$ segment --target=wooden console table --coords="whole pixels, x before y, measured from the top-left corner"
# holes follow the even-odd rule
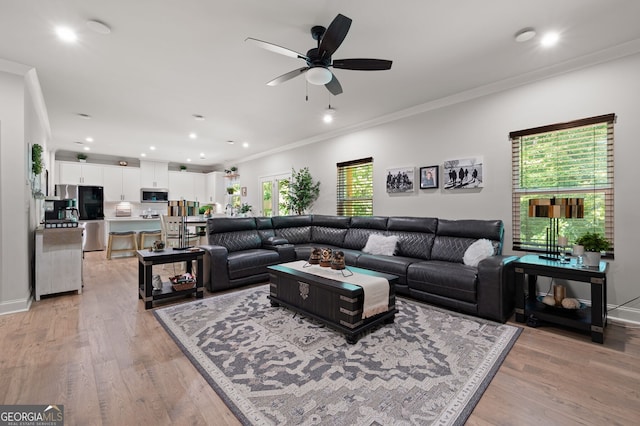
[[[559,261],[542,259],[535,255],[526,255],[512,263],[515,270],[516,300],[515,308],[516,316],[516,321],[521,322],[540,320],[589,332],[593,342],[603,343],[607,316],[606,307],[606,274],[608,267],[608,262],[601,261],[598,268],[589,268],[576,265],[576,259],[571,259],[569,263],[563,263]],[[560,308],[549,307],[537,300],[536,284],[538,276],[543,276],[574,281],[590,283],[591,291],[591,306],[576,310],[568,310]],[[526,295],[524,289],[525,274],[528,276],[528,292]]]
[[[149,309],[153,307],[153,301],[158,300],[195,293],[197,298],[203,298],[204,293],[203,280],[203,270],[204,250],[198,249],[174,250],[169,248],[159,252],[152,252],[148,250],[138,250],[137,255],[139,262],[139,285],[138,292],[139,298],[145,301],[145,309]],[[153,265],[181,262],[186,262],[186,271],[192,274],[192,261],[197,261],[196,286],[190,289],[175,291],[170,281],[163,282],[163,286],[162,290],[154,290],[152,284],[152,269]]]

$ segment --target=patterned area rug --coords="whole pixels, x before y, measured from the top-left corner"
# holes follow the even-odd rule
[[[281,307],[270,307],[267,285],[159,309],[154,312],[156,317],[215,390],[244,424],[263,425],[333,424],[338,425],[391,425],[464,424],[520,333],[519,328],[458,314],[402,298],[398,299],[395,323],[382,326],[365,335],[354,345],[347,344],[343,335]]]

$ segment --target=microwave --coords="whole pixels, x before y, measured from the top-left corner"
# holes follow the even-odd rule
[[[141,203],[164,203],[168,202],[168,189],[164,189],[154,188],[147,189],[143,188],[141,191]]]

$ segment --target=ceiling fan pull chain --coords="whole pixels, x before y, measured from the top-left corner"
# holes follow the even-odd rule
[[[309,97],[308,96],[308,83],[305,79],[305,92],[306,92],[305,96],[305,100],[308,102]]]

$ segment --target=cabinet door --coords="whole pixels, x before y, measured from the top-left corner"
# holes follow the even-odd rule
[[[104,192],[104,201],[111,202],[123,201],[122,195],[123,193],[122,189],[123,185],[123,177],[121,168],[117,167],[112,167],[106,166],[103,168]]]
[[[169,188],[168,167],[168,163],[162,163],[147,161],[140,161],[140,183],[142,188]]]
[[[212,172],[207,174],[206,181],[206,202],[209,204],[217,203],[221,204],[224,202],[226,194],[225,184],[224,173],[220,172]]]
[[[185,172],[169,172],[169,198],[172,200],[178,200],[183,199],[189,201],[195,201],[195,194],[194,190],[195,188],[193,173]]]
[[[59,162],[59,170],[58,183],[61,184],[76,184],[74,185],[82,184],[82,168],[80,163]]]
[[[122,188],[123,200],[133,202],[140,202],[140,168],[130,168],[126,167],[122,169]]]
[[[208,203],[208,199],[206,193],[206,175],[199,173],[193,173],[194,183],[194,191],[195,201],[199,201],[200,205],[204,205]]]
[[[82,185],[90,185],[101,186],[104,184],[103,175],[103,166],[99,165],[87,164],[86,163],[81,165],[82,173]]]

